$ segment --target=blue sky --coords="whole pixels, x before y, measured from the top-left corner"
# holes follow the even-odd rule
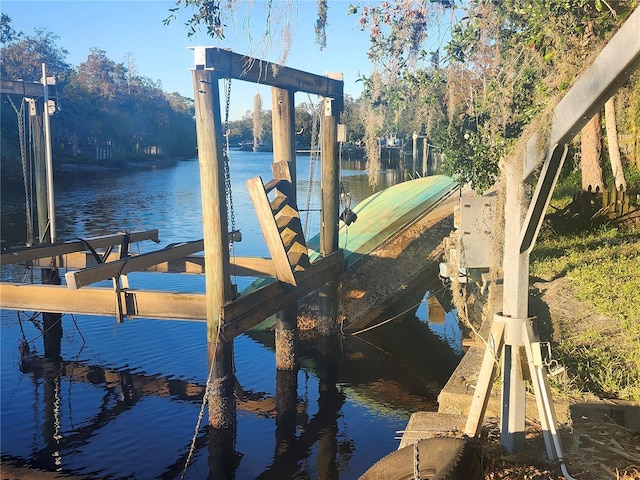
[[[191,70],[195,57],[189,46],[221,46],[242,54],[251,54],[277,63],[283,53],[274,37],[272,48],[258,51],[257,43],[264,29],[265,0],[255,0],[240,3],[241,8],[253,7],[248,28],[245,12],[239,10],[234,23],[229,23],[226,40],[216,40],[202,33],[188,39],[185,22],[192,12],[186,9],[168,27],[161,22],[170,15],[169,9],[175,6],[174,0],[1,0],[0,9],[11,17],[13,28],[33,36],[35,28],[43,27],[59,36],[57,44],[70,52],[67,61],[74,66],[86,60],[92,46],[104,50],[108,58],[118,63],[123,62],[127,53],[132,53],[138,74],[162,82],[163,90],[193,98]],[[360,31],[357,15],[346,15],[350,2],[333,0],[329,2],[327,38],[327,48],[321,52],[315,41],[314,25],[317,3],[313,0],[299,0],[295,6],[291,48],[286,65],[295,68],[322,75],[328,72],[343,72],[345,82],[345,93],[357,98],[361,92],[361,83],[356,81],[360,73],[369,74],[371,67],[366,55],[368,44],[368,33]],[[254,94],[261,93],[264,109],[270,109],[270,88],[239,81],[232,82],[231,119],[237,119],[252,108]],[[296,103],[310,100],[306,94],[297,93]],[[275,1],[281,8],[287,3]],[[253,38],[250,45],[248,30]]]

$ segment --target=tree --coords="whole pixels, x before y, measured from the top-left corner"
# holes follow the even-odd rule
[[[81,63],[78,67],[78,81],[90,95],[111,100],[113,100],[120,89],[122,85],[126,85],[126,81],[124,81],[123,69],[118,69],[116,63],[107,57],[105,51],[94,47],[90,49],[90,53],[85,62]]]
[[[616,115],[615,102],[615,96],[609,99],[605,104],[605,120],[608,148],[615,187],[615,188],[625,190],[627,189],[627,185],[624,174],[620,152],[620,149],[618,139]]]
[[[20,79],[31,82],[40,82],[42,75],[42,63],[46,63],[48,72],[52,72],[59,78],[64,79],[71,69],[70,65],[66,61],[68,50],[55,45],[59,37],[45,29],[36,29],[34,36],[27,36],[20,34],[11,34],[6,38],[14,40],[2,47],[2,61],[0,65],[0,74],[2,78],[14,80]]]
[[[40,83],[42,75],[42,63],[46,63],[48,75],[55,75],[61,88],[71,72],[71,67],[66,63],[67,51],[55,45],[58,37],[43,29],[37,29],[34,36],[30,36],[15,32],[10,25],[11,20],[7,15],[2,15],[2,40],[3,45],[0,51],[0,75],[3,79],[14,80],[21,80]],[[2,123],[0,145],[1,143],[0,155],[2,159],[2,170],[9,179],[15,173],[21,175],[20,161],[21,157],[17,120],[7,96],[2,97],[2,109],[3,113],[0,117]],[[23,99],[19,96],[13,96],[11,100],[18,106]]]
[[[15,30],[11,26],[11,19],[6,13],[0,13],[0,44],[5,45],[11,43],[14,39],[16,35]]]
[[[602,143],[600,117],[598,112],[583,128],[581,134],[581,159],[580,164],[582,175],[582,189],[595,192],[603,190],[604,186],[603,174],[601,164],[601,149]]]

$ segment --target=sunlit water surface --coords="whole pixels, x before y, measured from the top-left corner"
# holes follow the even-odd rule
[[[207,378],[206,325],[198,322],[134,319],[118,324],[113,317],[63,315],[62,362],[44,362],[40,315],[2,310],[1,437],[3,460],[23,461],[35,467],[85,475],[91,478],[206,478],[211,476],[205,414],[199,431],[195,430],[201,409],[202,390]],[[406,316],[366,334],[340,340],[338,382],[330,408],[319,397],[319,382],[313,348],[304,350],[297,382],[298,409],[295,438],[285,454],[276,451],[274,339],[264,335],[239,336],[235,342],[236,375],[246,397],[255,401],[239,405],[236,445],[236,479],[267,478],[358,478],[371,464],[398,447],[397,432],[403,429],[412,411],[437,409],[436,396],[460,358],[460,336],[455,311],[429,319],[433,296],[425,286],[415,307]],[[202,238],[198,161],[185,161],[167,169],[56,180],[57,237],[63,240],[109,234],[124,230],[159,229],[160,246],[147,241],[131,248],[145,252],[174,243]],[[242,231],[243,240],[233,248],[236,255],[269,256],[244,184],[247,178],[259,175],[270,180],[271,153],[231,152],[231,173],[236,227]],[[24,194],[2,192],[2,246],[25,243]],[[204,292],[204,277],[190,275],[140,273],[128,275],[132,287]],[[318,232],[319,178],[309,178],[309,157],[298,157],[298,207],[311,210],[306,237]],[[343,164],[341,176],[345,191],[351,195],[351,206],[374,192],[359,164]],[[16,265],[2,268],[2,279],[39,281],[36,274]],[[20,342],[27,342],[33,355],[30,365],[21,365]],[[396,182],[396,171],[382,172],[378,190]],[[184,466],[195,434],[196,441],[190,466],[185,475]],[[241,291],[252,279],[233,278]]]

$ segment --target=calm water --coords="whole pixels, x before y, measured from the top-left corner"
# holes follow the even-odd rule
[[[207,372],[205,323],[135,319],[118,325],[113,317],[63,315],[62,362],[44,361],[39,315],[2,310],[1,315],[1,449],[3,458],[45,469],[85,475],[91,478],[180,479],[194,434],[196,438],[192,461],[184,477],[190,479],[211,478],[206,414],[199,431],[195,432]],[[399,308],[415,306],[399,319],[371,332],[341,339],[338,351],[338,368],[329,400],[324,386],[320,395],[319,352],[312,343],[305,343],[297,383],[297,410],[295,428],[284,450],[276,424],[276,375],[272,335],[260,334],[243,335],[235,340],[235,367],[244,396],[238,407],[238,425],[235,446],[235,478],[357,479],[373,462],[398,447],[397,431],[403,429],[412,411],[437,409],[436,397],[460,358],[460,336],[454,312],[442,311],[435,299],[438,292],[427,284],[418,286]],[[161,245],[140,243],[139,251],[149,251],[176,242],[202,238],[198,163],[190,160],[170,169],[73,179],[56,179],[57,234],[60,241],[123,231],[159,228]],[[270,180],[271,153],[230,152],[236,226],[242,230],[243,241],[235,246],[236,255],[268,256],[245,186],[246,179],[258,175]],[[24,243],[24,194],[2,193],[2,246]],[[180,291],[204,291],[204,277],[183,275],[140,273],[128,275],[132,288],[159,288]],[[357,164],[344,164],[342,172],[343,185],[352,198],[351,206],[372,193],[365,174]],[[317,210],[319,171],[308,203],[309,157],[298,158],[298,207]],[[30,278],[31,273],[9,265],[2,270],[3,279]],[[34,355],[29,365],[21,364],[19,345],[26,341]],[[382,173],[379,188],[395,183],[398,175],[391,171]],[[318,214],[314,211],[308,222],[308,237],[318,231]],[[234,279],[242,291],[252,279]]]

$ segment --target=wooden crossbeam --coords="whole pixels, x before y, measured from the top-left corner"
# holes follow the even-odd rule
[[[20,95],[24,97],[35,98],[42,98],[44,95],[44,87],[41,83],[27,82],[20,80],[12,80],[0,79],[0,93],[5,94]],[[48,97],[51,99],[56,98],[56,85],[48,85]]]
[[[321,96],[342,100],[343,94],[343,81],[290,68],[215,47],[199,47],[193,47],[194,53],[196,70],[200,69],[213,70],[218,72],[220,76],[296,91],[300,91]]]
[[[112,288],[94,287],[72,290],[60,285],[20,284],[2,282],[0,286],[0,308],[12,310],[31,311],[41,311],[85,315],[113,316],[115,312],[115,293]],[[205,295],[201,294],[174,293],[162,291],[124,290],[119,293],[122,304],[126,306],[126,316],[131,317],[141,317],[153,319],[194,320],[206,321]]]
[[[0,255],[0,265],[28,262],[41,258],[47,258],[56,257],[80,251],[87,250],[87,244],[97,250],[121,244],[126,234],[122,233],[117,234],[94,237],[83,240],[75,240],[50,244],[44,244],[28,247],[20,247],[4,252]],[[129,233],[130,242],[138,242],[146,240],[151,240],[157,243],[159,242],[158,233],[157,229]]]
[[[223,330],[224,337],[229,340],[249,330],[267,318],[299,299],[316,290],[329,281],[335,278],[342,270],[344,260],[343,251],[336,251],[312,264],[304,271],[296,274],[297,288],[291,289],[281,282],[273,282],[247,295],[225,305],[223,316],[225,320]]]
[[[90,284],[129,273],[133,271],[139,271],[156,264],[180,258],[204,250],[204,240],[197,240],[188,242],[156,251],[125,258],[121,260],[98,265],[81,270],[69,272],[65,274],[68,289],[77,289]]]
[[[235,256],[230,259],[230,271],[233,276],[248,277],[275,277],[275,270],[272,259],[256,257],[239,257]],[[200,255],[192,255],[149,266],[140,271],[166,273],[195,274],[203,274],[205,270],[204,257]],[[78,270],[99,265],[94,256],[88,252],[74,252],[64,256],[60,267]],[[118,252],[112,252],[104,259],[104,263],[120,260]],[[37,267],[49,267],[49,259],[38,259],[32,264]]]
[[[234,257],[230,258],[230,273],[232,276],[247,277],[266,277],[275,278],[275,269],[273,261],[269,258],[251,257]],[[199,274],[204,273],[205,269],[204,257],[192,255],[191,256],[180,258],[148,267],[145,271],[176,273],[191,273]]]

